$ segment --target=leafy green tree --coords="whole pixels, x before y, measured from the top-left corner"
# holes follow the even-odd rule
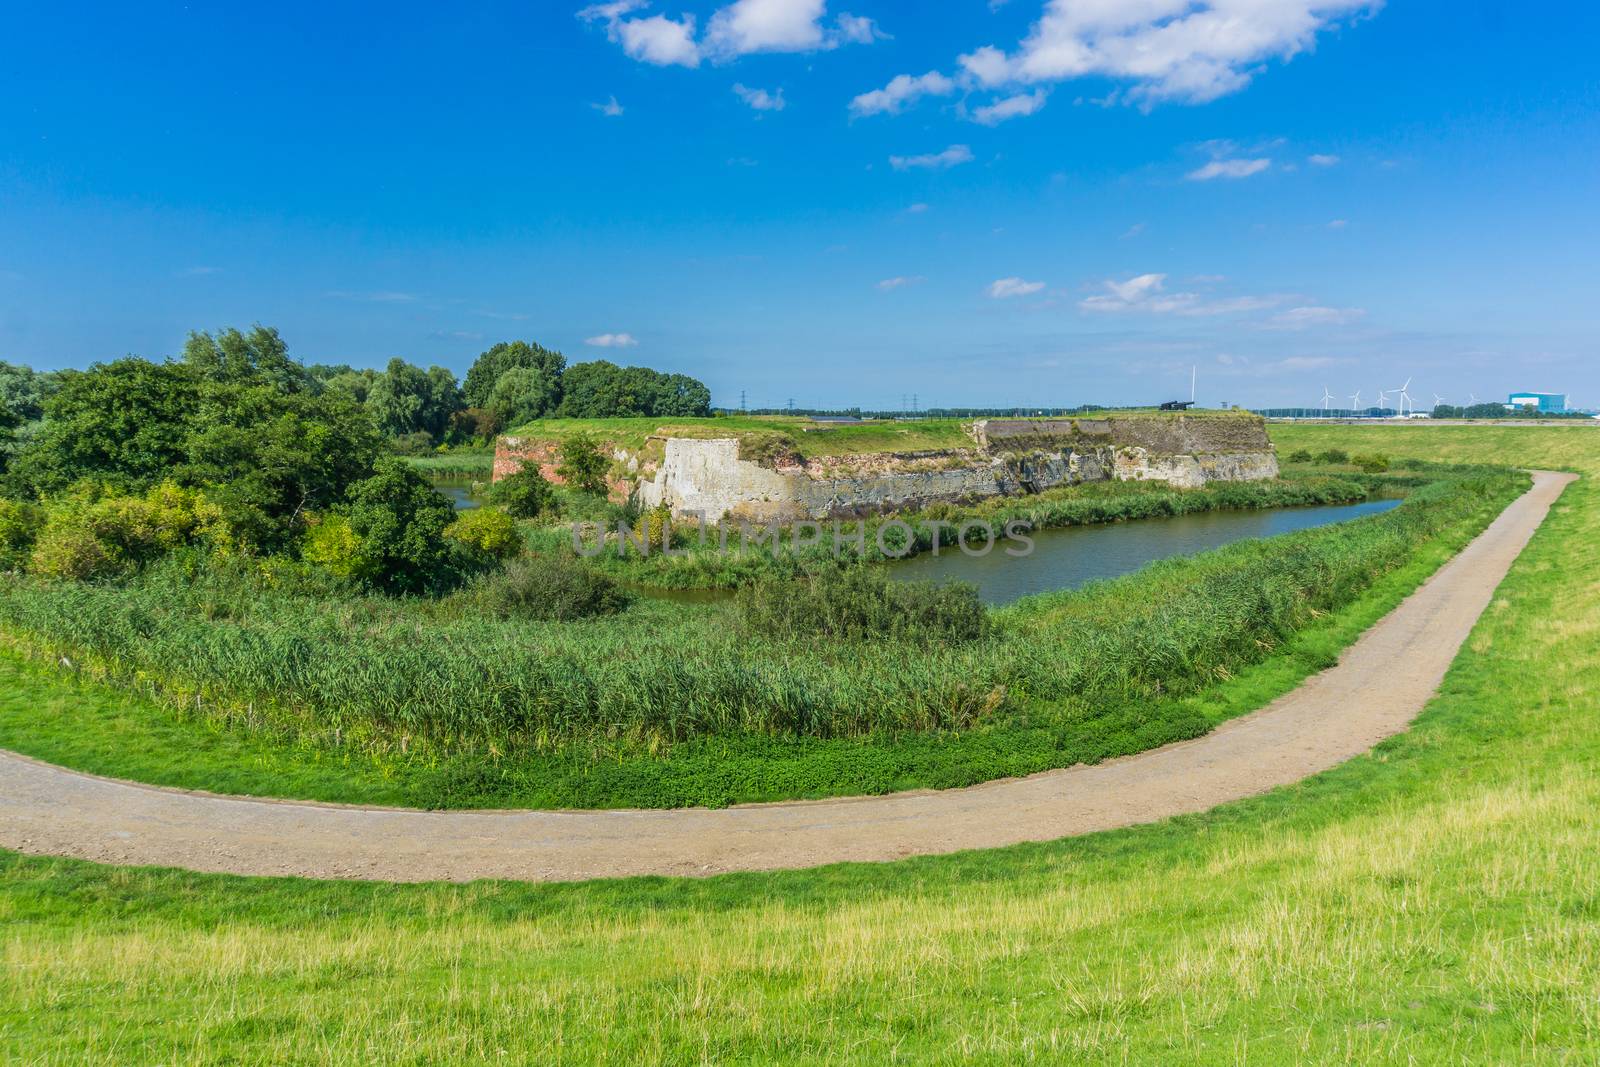
[[[59,372],[38,372],[27,366],[0,361],[0,406],[10,411],[20,423],[32,423],[43,418],[45,401],[57,390],[61,376]]]
[[[364,408],[347,395],[332,390],[319,396],[306,393],[281,394],[268,385],[214,387],[205,391],[191,430],[184,443],[185,458],[176,471],[185,484],[213,486],[211,494],[246,541],[264,549],[278,549],[297,537],[306,512],[323,510],[342,498],[349,486],[370,474],[383,445]]]
[[[561,354],[524,341],[498,343],[480,355],[469,370],[462,388],[464,402],[468,407],[487,408],[494,388],[502,375],[515,368],[524,368],[539,371],[554,391],[550,411],[559,400],[562,376],[567,362]]]
[[[219,331],[215,336],[206,332],[191,332],[184,346],[182,361],[203,381],[227,384],[268,384],[285,393],[313,390],[316,381],[305,367],[289,357],[287,347],[276,329],[256,324],[248,334],[232,328]]]
[[[520,519],[531,519],[555,508],[556,498],[554,489],[542,474],[537,464],[526,463],[519,470],[493,483],[489,490],[489,498],[492,503],[503,506],[512,517]]]
[[[501,375],[490,394],[487,408],[500,426],[512,428],[538,418],[554,409],[554,398],[559,395],[558,384],[547,377],[543,371],[528,367],[514,367]]]
[[[380,459],[374,475],[353,485],[343,515],[357,540],[366,578],[379,590],[392,594],[422,594],[444,590],[460,578],[461,568],[453,550],[442,534],[456,520],[452,504],[406,463],[397,459]]]
[[[431,395],[431,385],[425,371],[398,358],[390,359],[384,373],[377,376],[367,394],[365,405],[379,431],[393,437],[424,430],[424,413]]]
[[[578,433],[568,438],[561,446],[561,462],[556,471],[567,484],[582,492],[603,493],[607,491],[606,475],[611,462],[592,437],[585,433]]]
[[[435,365],[428,369],[429,392],[424,409],[422,428],[437,441],[442,441],[449,434],[451,418],[464,407],[463,393],[453,373],[446,368]]]
[[[644,367],[620,367],[608,361],[601,360],[572,365],[563,376],[561,414],[568,417],[589,418],[640,416],[678,417],[703,417],[710,414],[710,393],[703,383],[682,374],[667,375]]]
[[[25,493],[57,491],[80,479],[93,478],[129,489],[142,489],[155,484],[188,458],[186,440],[200,407],[199,381],[187,366],[129,357],[62,374],[58,391],[45,402],[45,423],[36,439],[13,459],[8,475],[14,487]]]

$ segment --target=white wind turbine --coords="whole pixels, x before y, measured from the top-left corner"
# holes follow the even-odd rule
[[[1413,378],[1409,377],[1399,391],[1399,416],[1405,417],[1408,405],[1414,414],[1414,403],[1408,392],[1409,386]]]
[[[1378,397],[1377,404],[1380,411],[1387,410],[1387,401],[1388,403],[1387,390],[1378,390]]]
[[[1335,398],[1325,385],[1323,396],[1321,400],[1321,408],[1324,416],[1327,416],[1329,402]]]
[[[1437,408],[1445,403],[1446,398],[1435,392],[1433,395],[1435,402],[1435,408]]]
[[[1352,404],[1352,413],[1359,412],[1360,408],[1360,401],[1361,393],[1359,389],[1351,396]]]

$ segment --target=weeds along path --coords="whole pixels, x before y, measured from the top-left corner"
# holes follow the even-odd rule
[[[725,871],[804,867],[842,861],[876,861],[1057,838],[1192,813],[1300,780],[1360,754],[1406,727],[1429,700],[1496,588],[1573,475],[1536,471],[1533,489],[1511,504],[1482,534],[1352,646],[1336,665],[1255,713],[1229,722],[1201,738],[1095,766],[1082,766],[957,790],[701,810],[558,812],[436,812],[348,807],[222,796],[157,788],[89,776],[0,751],[0,847],[25,853],[243,874],[414,881],[496,878],[552,881],[635,875],[706,875]]]

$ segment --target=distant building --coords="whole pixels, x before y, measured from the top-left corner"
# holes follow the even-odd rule
[[[1523,408],[1532,407],[1541,412],[1566,412],[1566,394],[1523,392],[1517,392],[1509,395],[1507,404],[1509,408]]]

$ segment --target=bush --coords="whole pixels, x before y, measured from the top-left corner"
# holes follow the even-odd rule
[[[989,635],[991,624],[989,614],[971,583],[895,582],[876,567],[825,568],[806,581],[763,580],[741,589],[736,602],[741,625],[750,633],[781,637],[823,636],[846,640],[881,638],[929,643],[943,641],[974,641]]]
[[[1382,473],[1388,471],[1391,465],[1390,458],[1384,454],[1356,454],[1351,459],[1352,463],[1366,473]]]
[[[461,606],[470,612],[494,618],[548,621],[564,621],[616,613],[626,608],[632,600],[616,583],[573,560],[554,555],[513,560],[501,570],[481,577],[461,593]]]
[[[367,582],[374,568],[364,552],[361,539],[345,516],[334,513],[329,515],[311,517],[302,547],[302,559],[336,578],[347,581]]]
[[[1349,463],[1349,456],[1343,449],[1329,449],[1316,454],[1316,462],[1327,465],[1342,465]]]
[[[80,581],[109,576],[121,569],[121,563],[110,554],[104,544],[87,527],[66,523],[50,523],[40,535],[31,555],[28,570],[43,577],[76,580]]]
[[[506,559],[517,554],[522,545],[514,521],[510,515],[496,508],[478,508],[461,514],[444,532],[443,536],[465,547],[470,552],[496,559]]]
[[[1302,448],[1294,451],[1287,456],[1287,461],[1291,463],[1311,463],[1314,455],[1307,449]]]
[[[367,562],[365,580],[380,591],[392,594],[434,593],[458,582],[461,573],[458,561],[442,534],[456,517],[450,501],[434,490],[426,479],[401,460],[387,459],[379,462],[376,475],[355,484],[349,492],[349,503],[343,513],[360,544],[359,555]]]
[[[585,492],[602,494],[608,491],[605,476],[609,468],[609,460],[592,437],[585,433],[578,433],[567,439],[561,447],[561,463],[556,471],[572,488]]]
[[[514,519],[532,519],[556,509],[556,497],[554,488],[543,476],[537,464],[525,464],[514,473],[492,484],[488,494],[490,502],[503,506]]]
[[[434,451],[434,439],[427,431],[414,431],[395,436],[391,441],[391,448],[394,454],[404,456],[415,456],[428,455]]]
[[[46,520],[45,510],[31,503],[0,499],[0,569],[17,570],[25,566]]]

